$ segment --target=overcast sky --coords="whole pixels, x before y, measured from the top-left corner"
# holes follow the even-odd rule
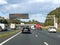
[[[37,21],[44,22],[45,20],[45,18],[48,13],[53,10],[60,6],[60,0],[0,0],[0,16],[6,17],[6,19],[9,15],[9,13],[28,13],[29,14],[29,18],[32,19],[39,20]]]

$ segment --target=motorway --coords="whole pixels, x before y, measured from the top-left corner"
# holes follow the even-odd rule
[[[42,31],[44,30],[40,31],[42,30],[31,30],[31,34],[23,34],[21,33],[7,42],[2,45],[60,45],[60,33],[49,33],[46,31]]]

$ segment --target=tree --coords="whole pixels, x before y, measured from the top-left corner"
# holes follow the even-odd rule
[[[7,20],[9,24],[11,23],[20,24],[21,22],[21,21],[16,19],[16,20],[9,19]]]
[[[0,19],[0,23],[8,24],[7,20],[5,19]]]

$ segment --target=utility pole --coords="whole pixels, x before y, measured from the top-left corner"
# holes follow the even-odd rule
[[[54,14],[54,27],[58,28],[57,19]]]

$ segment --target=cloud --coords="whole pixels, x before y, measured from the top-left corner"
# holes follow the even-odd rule
[[[29,0],[25,2],[29,4],[36,3],[50,3],[51,5],[51,3],[55,5],[58,4],[56,5],[60,5],[60,0]]]
[[[46,0],[30,0],[26,2],[30,3],[34,3],[43,2]]]
[[[9,4],[5,7],[8,9],[8,8],[11,9],[16,9],[20,7],[18,4]]]
[[[6,5],[0,6],[0,8],[1,6],[0,11],[4,13],[9,13],[13,11],[13,12],[18,11],[18,10],[23,8],[25,6],[21,6],[20,4],[10,4]]]
[[[0,5],[7,4],[9,3],[5,0],[0,0]]]
[[[60,5],[60,0],[53,0],[52,3],[55,4]]]
[[[33,18],[33,15],[36,15],[37,18],[34,18],[34,19],[37,19],[39,16],[37,16],[37,15],[40,15],[40,16],[42,15],[42,16],[48,14],[51,11],[58,7],[58,6],[60,6],[60,0],[58,1],[58,0],[12,0],[12,1],[11,0],[8,0],[6,1],[6,0],[0,0],[1,1],[3,2],[5,1],[5,3],[2,3],[7,5],[0,6],[0,11],[1,11],[8,14],[8,13],[28,13],[28,14],[32,15],[31,17]],[[0,5],[2,5],[1,3]],[[1,8],[1,7],[3,7]],[[5,14],[4,14],[5,15]],[[41,20],[41,19],[40,20]]]
[[[24,3],[24,1],[21,3],[9,4],[8,4],[4,6],[5,10],[9,10],[9,12],[17,12],[22,13],[20,12],[25,13],[23,12],[28,13],[35,13],[36,14],[37,13],[41,13],[45,14],[50,13],[48,12],[54,9],[59,5],[55,4],[54,3],[54,2],[58,2],[59,1],[49,0],[26,0]],[[16,1],[17,0],[15,0],[15,1]]]

